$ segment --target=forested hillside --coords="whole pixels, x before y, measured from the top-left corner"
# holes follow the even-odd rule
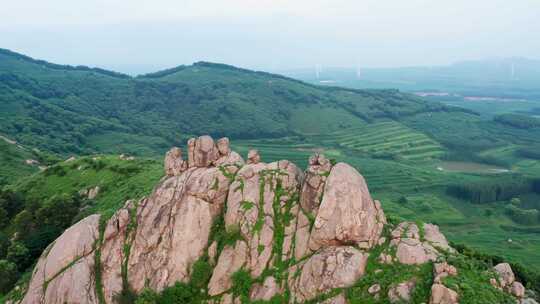
[[[440,104],[426,102],[418,98],[392,90],[370,91],[314,86],[277,75],[241,69],[226,65],[201,62],[134,78],[106,70],[56,65],[37,60],[5,50],[0,50],[0,130],[23,144],[58,153],[116,152],[120,151],[154,155],[192,134],[226,135],[235,138],[255,138],[287,136],[293,134],[311,134],[338,130],[382,118],[395,118],[419,113],[449,110]],[[309,123],[315,119],[317,124]]]

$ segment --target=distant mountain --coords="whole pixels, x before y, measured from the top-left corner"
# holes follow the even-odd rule
[[[278,75],[241,69],[229,65],[201,62],[135,77],[98,68],[58,65],[35,59],[6,50],[0,50],[0,132],[26,145],[62,154],[100,152],[114,153],[120,151],[147,155],[160,152],[193,134],[227,135],[236,138],[276,137],[298,134],[314,134],[331,131],[384,117],[390,118],[449,109],[441,104],[427,102],[411,95],[392,90],[358,90],[314,85]],[[314,118],[318,124],[311,123]]]
[[[317,71],[313,69],[306,69],[287,71],[283,74],[312,83],[337,85],[355,88],[395,88],[407,91],[423,91],[428,90],[447,91],[456,93],[478,95],[496,95],[504,97],[515,97],[540,96],[540,61],[517,57],[513,58],[494,59],[477,61],[465,61],[446,66],[389,68],[324,68]]]

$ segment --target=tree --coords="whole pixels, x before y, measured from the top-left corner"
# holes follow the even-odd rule
[[[19,270],[25,270],[29,265],[30,259],[30,255],[29,251],[22,243],[15,241],[9,246],[7,253],[7,260],[11,262],[16,264],[18,266]]]
[[[9,222],[8,214],[6,210],[0,207],[0,229],[6,227]]]
[[[55,196],[46,202],[37,210],[36,214],[37,222],[42,225],[46,225],[60,228],[64,229],[70,226],[73,218],[76,216],[79,210],[80,201],[74,197],[64,196]]]
[[[6,260],[0,260],[0,294],[6,293],[11,290],[11,289],[18,279],[18,275],[17,266],[13,263]]]
[[[4,259],[5,258],[7,254],[7,250],[10,244],[9,239],[7,235],[1,232],[0,233],[0,259]]]

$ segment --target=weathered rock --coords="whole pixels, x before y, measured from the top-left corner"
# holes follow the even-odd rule
[[[510,287],[510,293],[515,296],[519,298],[523,298],[525,295],[525,288],[520,282],[514,281]]]
[[[218,159],[219,155],[218,149],[214,143],[213,139],[210,136],[207,135],[196,138],[191,138],[188,142],[188,167],[208,167],[214,163]]]
[[[230,142],[229,139],[230,138],[224,137],[217,140],[216,145],[220,156],[224,156],[229,154],[231,151],[230,147],[229,146]]]
[[[309,249],[309,243],[311,224],[307,216],[301,208],[298,208],[296,215],[296,228],[294,240],[295,241],[294,252],[295,259],[299,260],[306,255],[311,252]]]
[[[246,243],[242,241],[237,241],[234,247],[226,246],[220,256],[217,264],[214,270],[208,286],[208,293],[212,296],[220,294],[226,291],[232,287],[232,282],[231,278],[232,274],[238,270],[247,263],[248,255],[248,249]]]
[[[442,279],[449,276],[456,276],[458,272],[457,273],[457,269],[454,266],[450,265],[446,262],[441,262],[443,263],[435,263],[434,266],[433,272],[434,278],[434,282],[437,283],[442,284]]]
[[[429,261],[435,261],[438,256],[437,251],[431,246],[421,242],[417,239],[405,238],[406,239],[401,239],[397,246],[396,257],[400,263],[405,264],[423,264]]]
[[[393,257],[389,254],[381,253],[378,258],[379,262],[382,264],[391,264],[393,261]]]
[[[274,232],[276,228],[275,218],[283,222],[283,217],[293,215],[294,210],[288,210],[287,204],[292,206],[292,195],[296,190],[302,177],[301,171],[293,164],[287,161],[280,161],[268,164],[260,163],[246,165],[239,170],[235,180],[231,185],[227,201],[228,205],[225,217],[225,224],[228,229],[239,227],[241,235],[247,240],[250,249],[249,260],[249,266],[252,276],[257,277],[268,267],[272,255]],[[293,216],[293,220],[287,223],[281,222],[278,228],[283,229],[284,239],[282,251],[284,260],[292,255],[295,221]]]
[[[415,224],[410,222],[402,222],[391,233],[392,240],[389,245],[397,247],[396,253],[396,257],[399,262],[403,264],[422,264],[431,261],[435,261],[439,255],[439,252],[427,241],[422,242],[420,239],[419,227]]]
[[[100,192],[100,188],[99,186],[95,186],[95,187],[89,189],[87,195],[88,199],[95,199],[99,193]]]
[[[305,173],[305,178],[302,186],[301,193],[300,204],[304,211],[309,213],[316,214],[322,199],[322,196],[326,180],[332,167],[330,161],[321,154],[315,154],[309,158],[309,165]]]
[[[164,164],[165,174],[168,176],[174,176],[179,175],[187,169],[187,163],[182,158],[182,151],[179,147],[174,147],[167,152],[165,157]]]
[[[69,302],[70,299],[81,299],[82,296],[85,300],[80,303],[95,303],[95,298],[94,289],[88,289],[91,293],[83,295],[77,295],[82,288],[89,288],[89,284],[93,283],[90,276],[93,272],[93,256],[94,246],[98,238],[99,215],[92,215],[82,220],[68,229],[46,249],[40,258],[32,276],[27,293],[21,303],[57,303],[50,301],[57,295]],[[75,284],[80,284],[78,289],[74,288]],[[69,267],[72,265],[76,265],[76,267]]]
[[[331,170],[325,185],[323,198],[319,208],[311,234],[309,245],[310,249],[314,251],[324,246],[356,244],[364,248],[370,248],[375,245],[383,229],[384,222],[380,221],[381,218],[380,213],[371,197],[364,179],[355,169],[344,163],[338,163]]]
[[[226,198],[229,186],[229,179],[223,175],[217,167],[203,168],[192,167],[179,176],[171,177],[162,181],[149,198],[141,201],[137,211],[137,226],[131,246],[128,266],[129,282],[134,291],[139,292],[147,285],[158,291],[179,281],[184,282],[188,280],[191,266],[204,252],[207,246],[210,230],[215,217],[221,212]],[[195,159],[199,164],[208,157],[200,156]]]
[[[501,264],[497,264],[494,268],[495,272],[499,275],[499,281],[502,288],[509,286],[515,281],[515,277],[510,265],[507,263],[499,263]]]
[[[38,165],[40,164],[39,161],[32,159],[26,159],[25,162],[27,165]]]
[[[448,288],[441,284],[433,284],[431,290],[431,294],[429,304],[456,304],[460,303],[458,302],[459,298],[457,293],[451,289]]]
[[[416,284],[415,280],[411,278],[411,280],[397,284],[397,285],[391,287],[388,292],[388,296],[389,300],[392,303],[403,302],[410,302],[412,292]]]
[[[250,299],[253,301],[259,300],[268,301],[274,296],[278,294],[282,293],[282,289],[278,285],[274,277],[268,275],[262,284],[255,284],[252,288],[250,294]]]
[[[247,159],[247,164],[256,164],[260,162],[261,160],[261,158],[257,150],[249,150],[248,153]]]
[[[103,243],[101,247],[101,275],[103,288],[103,292],[105,299],[108,303],[112,303],[115,295],[122,291],[123,284],[122,279],[121,266],[125,258],[124,246],[126,243],[126,238],[131,237],[127,235],[127,229],[131,219],[130,210],[134,210],[135,206],[134,201],[128,200],[125,204],[123,208],[116,212],[107,223],[104,233],[103,239]]]
[[[319,252],[310,257],[308,260],[292,267],[289,272],[289,285],[292,301],[302,302],[312,299],[318,295],[334,288],[343,288],[353,285],[364,273],[368,255],[350,246],[332,246],[324,248]],[[298,277],[294,275],[296,271],[299,271]]]
[[[373,295],[379,293],[381,289],[381,288],[380,284],[375,284],[371,286],[368,289],[368,293]]]
[[[218,140],[216,145],[219,153],[218,158],[214,163],[217,166],[232,165],[236,165],[240,166],[244,165],[244,161],[240,155],[234,151],[231,150],[229,146],[229,139],[225,137]]]
[[[428,224],[427,223],[423,225],[424,233],[424,239],[436,248],[444,250],[451,252],[455,252],[455,250],[449,246],[448,242],[446,238],[440,231],[438,225]]]
[[[62,272],[56,277],[48,283],[42,303],[98,303],[97,297],[95,293],[95,282],[93,274],[95,269],[94,266],[94,251],[92,253],[77,260],[69,268]]]
[[[211,245],[209,246],[208,251],[209,262],[213,267],[216,263],[217,255],[217,245],[218,247],[217,241],[213,241]]]

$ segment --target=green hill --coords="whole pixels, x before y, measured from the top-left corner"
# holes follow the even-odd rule
[[[126,152],[144,155],[155,155],[192,134],[226,135],[235,138],[279,137],[294,134],[314,134],[358,126],[383,117],[393,118],[434,111],[445,111],[449,108],[436,103],[429,103],[416,97],[393,90],[357,90],[315,86],[282,76],[236,68],[228,65],[201,62],[134,78],[106,70],[56,65],[4,50],[0,50],[0,130],[25,145],[57,153]]]

